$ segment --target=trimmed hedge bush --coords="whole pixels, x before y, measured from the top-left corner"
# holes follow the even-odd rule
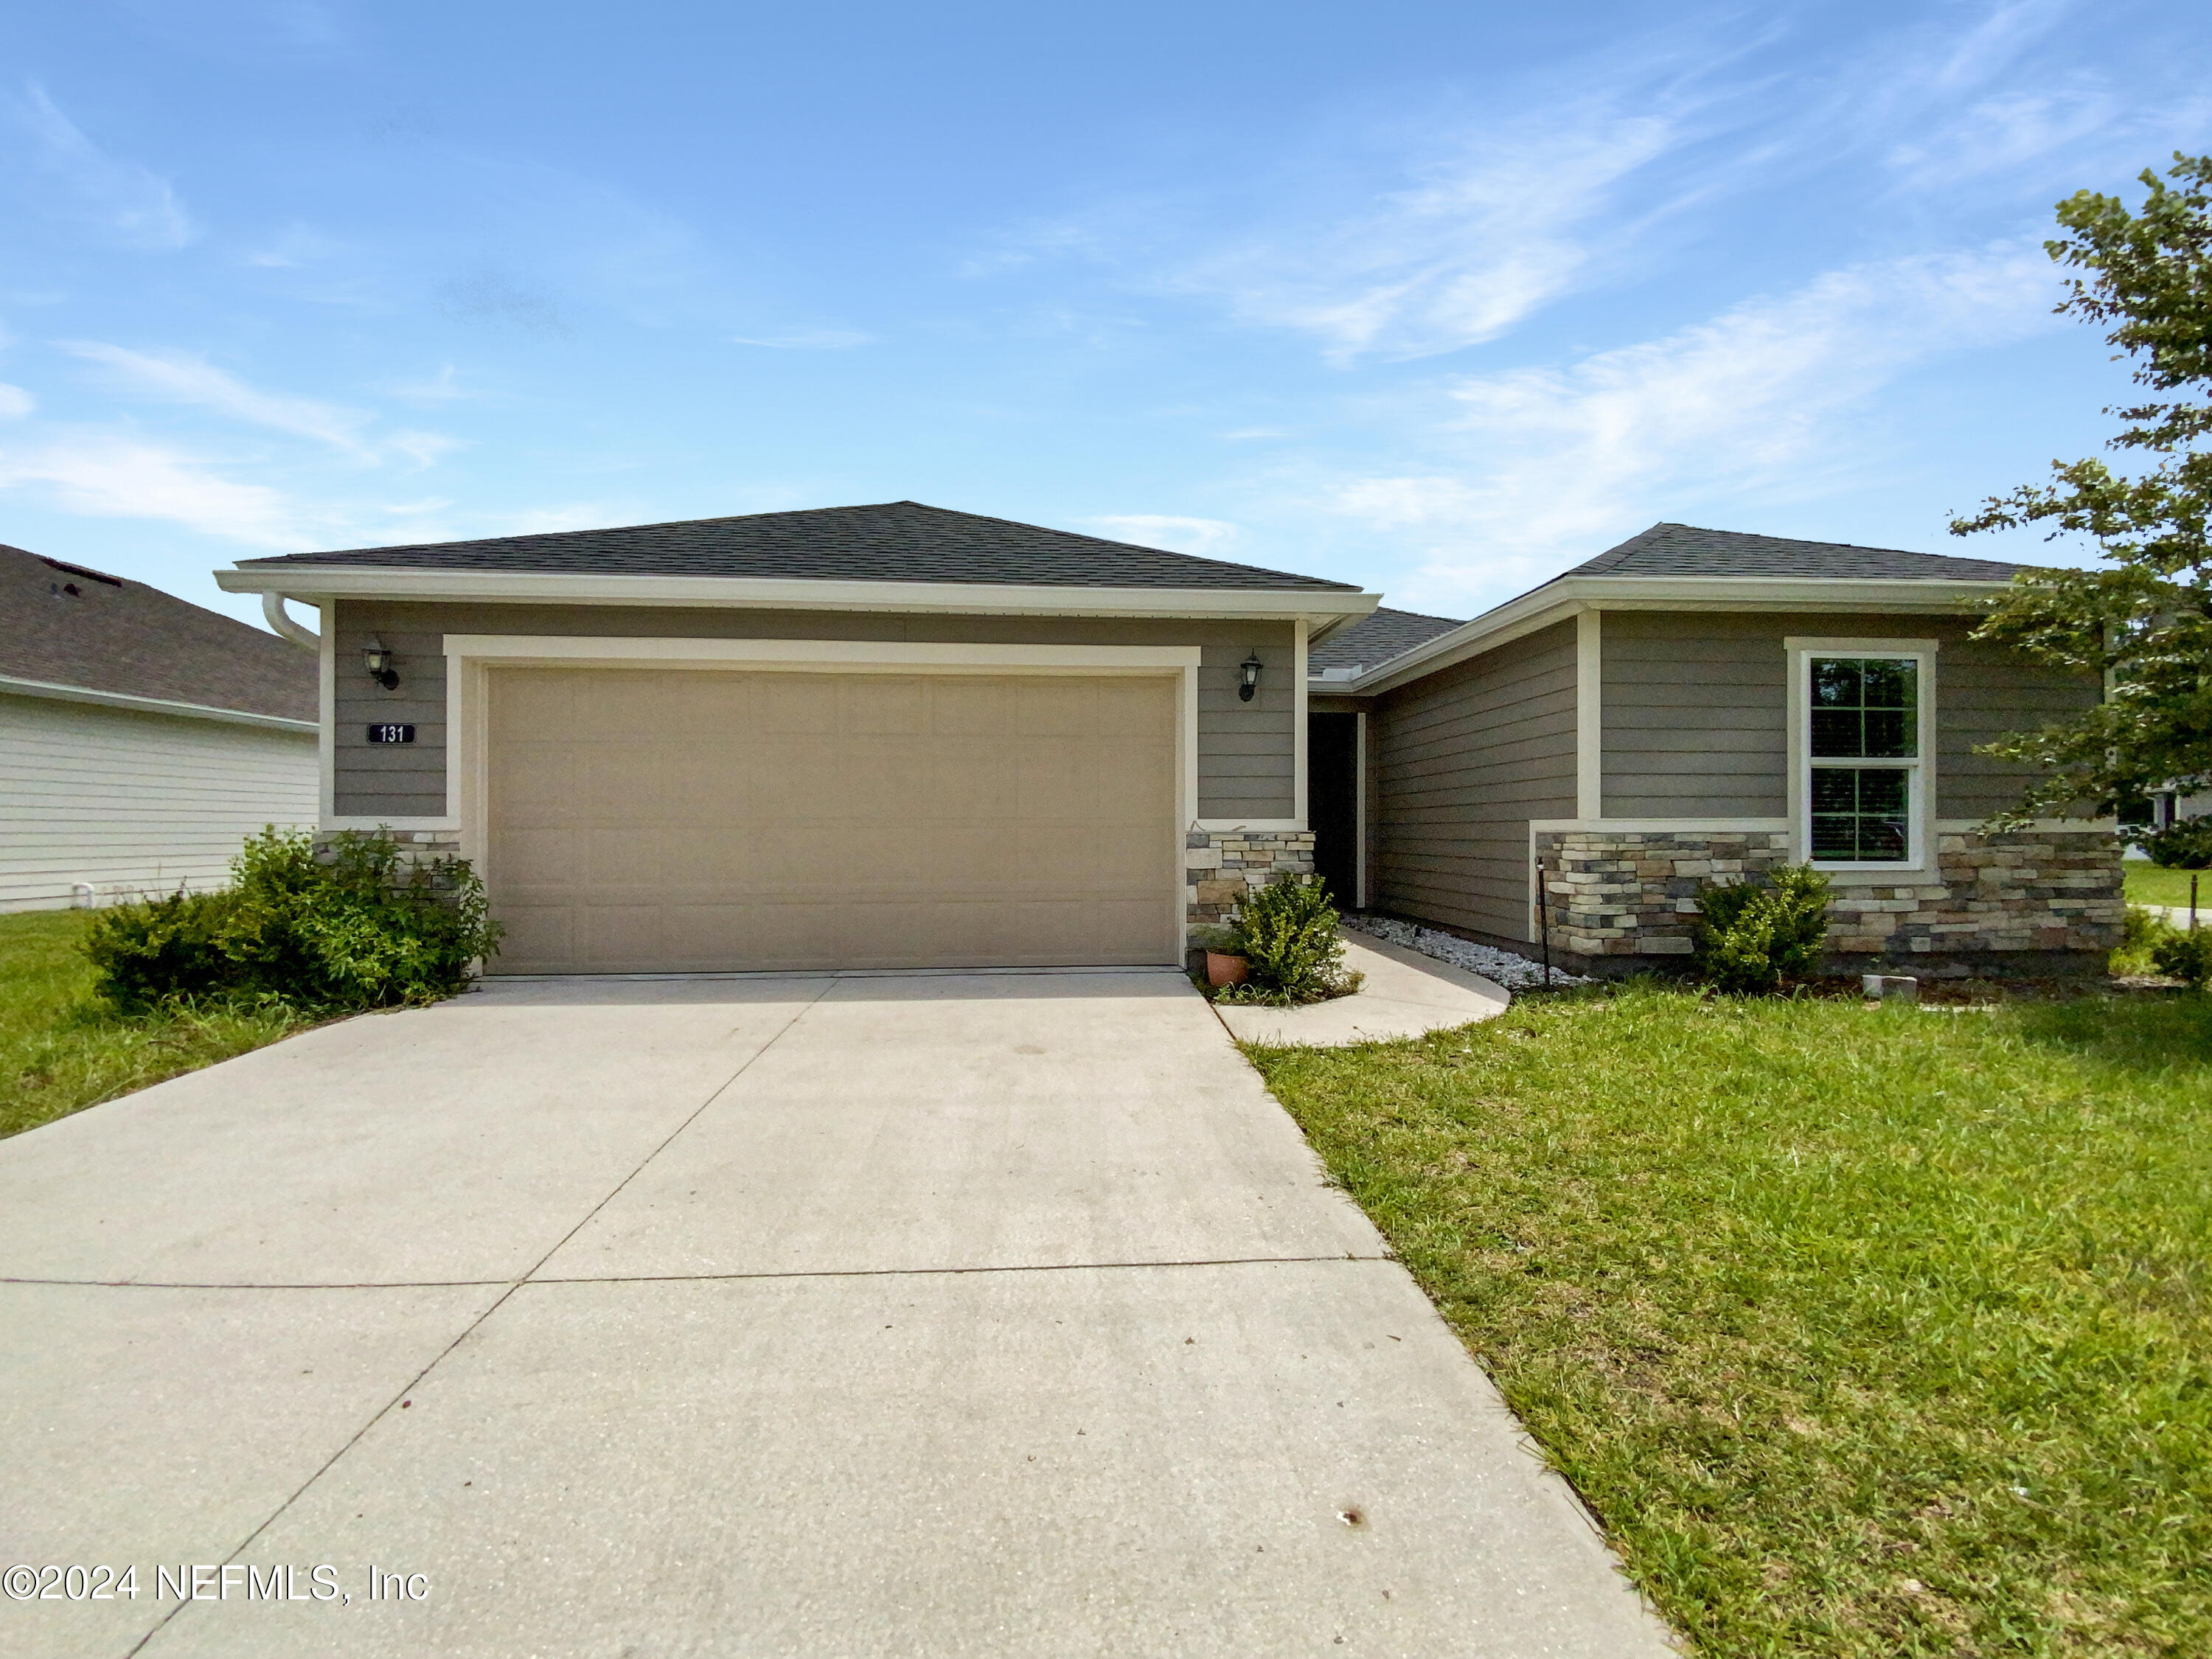
[[[1720,991],[1738,994],[1766,994],[1778,989],[1784,980],[1809,976],[1819,966],[1827,932],[1828,878],[1808,866],[1784,866],[1771,871],[1767,885],[1739,884],[1707,888],[1697,899],[1698,919],[1692,929],[1692,964],[1700,977]]]
[[[2152,963],[2159,974],[2201,988],[2212,979],[2212,930],[2184,931],[2169,927],[2163,935],[2154,939],[2149,949]]]
[[[1307,1004],[1347,994],[1358,988],[1362,976],[1342,968],[1343,944],[1338,933],[1339,914],[1331,902],[1325,881],[1316,876],[1282,875],[1249,896],[1242,905],[1229,935],[1227,949],[1247,957],[1249,978],[1245,985],[1224,988],[1216,1000]]]
[[[270,829],[248,840],[232,864],[233,886],[115,907],[94,917],[84,947],[94,968],[97,994],[127,1012],[182,1000],[278,1001],[305,1011],[331,1012],[434,1001],[466,988],[474,962],[495,952],[501,929],[489,920],[483,882],[462,859],[410,866],[399,845],[386,834],[343,833],[319,858],[307,835]]]

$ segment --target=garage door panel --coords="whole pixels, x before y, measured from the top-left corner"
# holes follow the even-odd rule
[[[834,676],[798,672],[754,677],[751,693],[759,734],[770,737],[829,737],[839,731],[845,682]]]
[[[1178,943],[1180,835],[1176,833],[1176,689],[1172,680],[583,669],[503,671],[493,675],[492,750],[487,870],[497,914],[514,932],[501,965],[507,971],[618,971],[1171,962]]]
[[[955,739],[971,739],[979,732],[1004,732],[1009,728],[1014,708],[1014,686],[1006,680],[988,680],[954,677],[931,677],[927,679],[930,713],[929,734]]]

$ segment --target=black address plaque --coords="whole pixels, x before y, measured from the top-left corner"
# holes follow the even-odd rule
[[[367,740],[373,744],[413,744],[416,740],[416,726],[412,724],[370,724],[367,728]]]

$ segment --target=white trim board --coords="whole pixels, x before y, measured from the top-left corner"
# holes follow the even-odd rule
[[[1577,613],[1576,756],[1577,812],[1582,818],[1602,816],[1602,612],[1592,606]]]
[[[377,598],[432,601],[448,600],[955,614],[1009,614],[1289,620],[1300,617],[1327,626],[1370,614],[1381,602],[1379,593],[1328,589],[1167,589],[627,574],[464,571],[299,564],[265,568],[234,568],[213,573],[224,592],[277,594],[295,599]]]
[[[453,819],[392,824],[392,828],[458,829],[463,856],[487,872],[489,673],[498,667],[538,666],[720,672],[1172,677],[1177,682],[1176,793],[1174,818],[1171,902],[1179,955],[1188,948],[1188,900],[1182,860],[1184,825],[1194,823],[1198,796],[1198,680],[1201,653],[1200,647],[1018,645],[933,642],[454,635],[441,639],[447,670],[447,797]]]
[[[1332,695],[1376,695],[1565,620],[1585,609],[1791,612],[1923,613],[1969,618],[1977,602],[2006,590],[2009,583],[1917,579],[1568,577],[1556,579],[1348,680],[1328,684]]]
[[[0,693],[43,699],[82,703],[163,716],[217,721],[305,734],[317,732],[317,722],[211,706],[90,689],[9,676],[0,676]]]

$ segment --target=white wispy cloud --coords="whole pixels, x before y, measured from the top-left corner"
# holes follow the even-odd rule
[[[865,332],[847,329],[823,328],[794,330],[768,336],[731,336],[731,343],[779,349],[809,350],[846,350],[872,343],[873,337]]]
[[[29,392],[19,386],[0,382],[0,418],[20,418],[30,415],[37,407],[36,400]]]
[[[60,186],[69,211],[93,223],[124,246],[151,251],[178,249],[200,234],[194,220],[169,182],[143,165],[110,155],[78,128],[40,87],[33,85],[11,103],[15,124],[30,139],[33,168]]]
[[[1450,153],[1420,161],[1408,183],[1386,192],[1370,208],[1331,224],[1301,226],[1292,234],[1254,236],[1194,258],[1167,279],[1173,288],[1220,298],[1241,320],[1310,334],[1338,360],[1371,354],[1397,360],[1437,355],[1490,340],[1580,283],[1608,233],[1599,222],[1615,204],[1618,186],[1669,149],[1681,129],[1664,115],[1569,108],[1453,143]]]
[[[1651,341],[1587,356],[1565,368],[1539,368],[1462,379],[1449,385],[1437,438],[1462,459],[1450,466],[1346,479],[1328,495],[1328,506],[1349,518],[1406,536],[1426,550],[1414,588],[1431,604],[1491,601],[1662,515],[1673,498],[1774,492],[1777,482],[1849,468],[1866,445],[1851,424],[1877,392],[1909,370],[1942,355],[2018,338],[2050,325],[2056,278],[2039,248],[2002,243],[1972,253],[1907,258],[1830,271],[1789,295],[1746,301],[1708,321]]]
[[[264,484],[240,483],[223,476],[212,459],[184,449],[125,434],[92,431],[57,433],[29,444],[0,446],[0,489],[30,488],[63,511],[92,516],[149,519],[178,524],[204,534],[258,547],[295,551],[313,544],[295,510],[279,491]]]
[[[1198,555],[1208,555],[1237,538],[1239,526],[1228,521],[1204,518],[1156,514],[1095,515],[1082,521],[1099,529],[1108,538]]]
[[[374,453],[362,434],[374,417],[366,413],[319,400],[262,391],[198,357],[181,352],[145,352],[100,341],[58,342],[63,350],[108,370],[112,382],[124,392],[153,399],[206,408],[239,421],[317,441],[364,459]]]

